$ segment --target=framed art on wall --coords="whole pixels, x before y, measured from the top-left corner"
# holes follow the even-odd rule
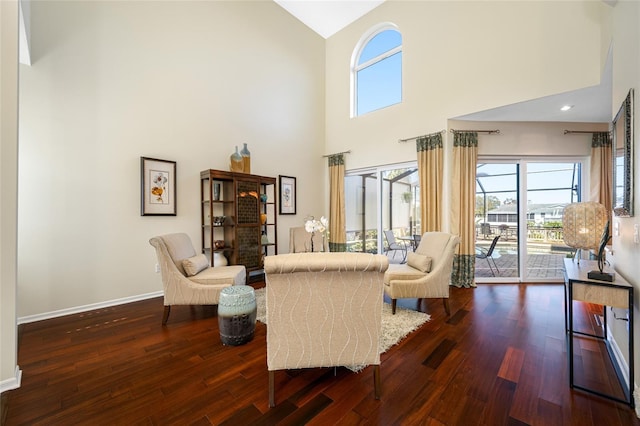
[[[280,208],[279,213],[282,215],[296,215],[296,177],[285,176],[279,175],[279,204]]]
[[[141,216],[162,215],[176,215],[176,162],[145,157],[141,157]]]

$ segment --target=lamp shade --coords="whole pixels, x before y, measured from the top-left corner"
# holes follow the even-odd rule
[[[603,230],[608,219],[606,208],[604,205],[597,202],[581,202],[569,204],[565,207],[563,213],[563,237],[566,245],[573,248],[589,250],[598,248],[600,243]]]

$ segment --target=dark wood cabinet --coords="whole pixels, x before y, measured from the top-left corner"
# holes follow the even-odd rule
[[[208,256],[211,266],[220,266],[227,262],[232,265],[241,264],[247,269],[248,279],[254,275],[262,273],[264,256],[277,254],[276,178],[210,169],[201,172],[201,193],[202,251]]]

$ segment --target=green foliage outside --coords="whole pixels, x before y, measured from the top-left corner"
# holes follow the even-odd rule
[[[485,207],[485,197],[482,195],[476,195],[475,206],[475,215],[484,217],[486,213],[484,209]],[[500,206],[501,204],[500,200],[495,196],[489,194],[486,198],[486,206],[487,212],[492,210]]]

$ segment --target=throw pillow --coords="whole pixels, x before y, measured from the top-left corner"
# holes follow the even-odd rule
[[[189,276],[193,276],[205,269],[209,266],[208,260],[205,254],[200,254],[190,258],[184,259],[182,262],[183,267],[188,277]]]
[[[432,258],[426,256],[411,252],[407,253],[407,265],[412,267],[422,272],[427,273],[431,271]]]

